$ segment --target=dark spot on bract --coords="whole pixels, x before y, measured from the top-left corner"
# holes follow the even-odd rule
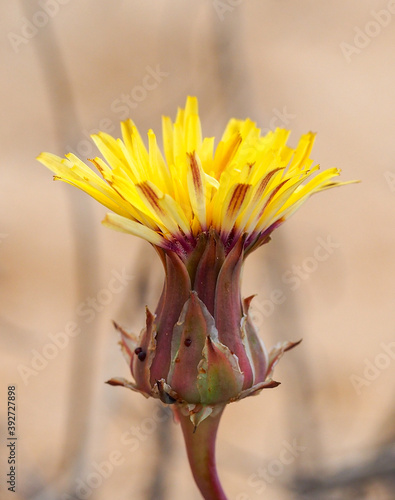
[[[135,352],[136,355],[138,355],[144,350],[140,347],[137,347],[134,352]]]
[[[186,338],[184,342],[184,344],[187,348],[188,347],[192,344],[192,340],[190,338]]]
[[[146,357],[146,353],[142,351],[138,353],[138,358],[140,361],[144,361]]]

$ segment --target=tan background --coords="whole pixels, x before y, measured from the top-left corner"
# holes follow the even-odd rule
[[[204,135],[219,135],[229,117],[252,117],[263,130],[277,125],[292,129],[291,143],[295,146],[299,135],[310,130],[319,132],[312,157],[324,167],[341,167],[343,180],[362,179],[362,183],[316,195],[246,263],[244,294],[256,293],[255,317],[268,347],[280,339],[305,340],[276,368],[281,387],[227,408],[218,439],[218,462],[222,480],[231,500],[282,499],[394,499],[394,390],[395,360],[384,350],[394,339],[395,203],[394,123],[395,109],[395,9],[392,1],[233,0],[213,1],[182,1],[28,0],[0,4],[2,72],[0,94],[2,98],[1,145],[0,303],[1,308],[1,485],[6,474],[5,405],[7,385],[18,384],[18,486],[13,499],[200,499],[191,479],[178,427],[151,400],[102,383],[112,376],[129,376],[111,324],[113,318],[134,332],[142,329],[145,303],[154,309],[163,277],[159,262],[149,245],[132,237],[113,232],[99,225],[105,210],[86,196],[61,183],[53,183],[49,172],[34,160],[43,149],[62,155],[71,148],[85,158],[95,154],[85,138],[100,125],[119,135],[120,101],[130,96],[129,114],[137,123],[143,135],[151,126],[160,136],[160,115],[175,116],[177,105],[183,105],[187,94],[198,95]],[[82,331],[62,348],[54,348],[53,336],[71,327],[74,321]],[[318,261],[314,256],[323,239],[334,244],[326,260]],[[282,278],[296,272],[294,266],[302,266],[303,276],[292,286]],[[114,293],[108,290],[114,273],[124,274]],[[89,298],[97,298],[99,311],[87,313]],[[282,297],[282,304],[269,305],[272,290]],[[156,86],[146,75],[156,68],[160,71]],[[89,491],[75,490],[83,482],[92,485]],[[284,451],[297,444],[294,456]],[[101,476],[95,470],[95,464],[102,464]]]

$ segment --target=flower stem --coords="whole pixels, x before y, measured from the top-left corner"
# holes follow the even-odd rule
[[[196,483],[205,500],[228,500],[221,486],[217,473],[215,459],[215,441],[219,423],[223,409],[214,417],[209,416],[195,428],[188,416],[183,415],[179,409],[174,409],[181,424],[187,451],[190,466]]]

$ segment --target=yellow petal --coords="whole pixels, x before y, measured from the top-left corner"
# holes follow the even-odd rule
[[[227,238],[237,218],[247,205],[250,198],[252,185],[247,184],[235,184],[229,191],[224,201],[224,204],[222,209],[221,224],[221,235],[223,232],[223,237]]]
[[[137,236],[146,240],[154,245],[166,248],[169,246],[165,239],[156,232],[148,228],[141,224],[116,214],[108,213],[102,223],[103,225],[122,232],[131,234]]]
[[[207,230],[206,209],[206,177],[202,168],[198,157],[197,157],[195,153],[189,155],[189,166],[187,174],[187,183],[190,200],[193,212],[198,220],[203,231]]]

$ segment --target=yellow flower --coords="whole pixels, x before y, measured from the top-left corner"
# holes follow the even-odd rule
[[[278,342],[268,353],[255,328],[250,311],[251,296],[241,301],[241,274],[244,260],[251,251],[268,241],[271,232],[290,216],[311,194],[339,184],[333,181],[340,171],[334,167],[321,172],[309,157],[315,137],[312,132],[302,136],[295,150],[286,145],[290,131],[278,129],[262,137],[259,130],[251,120],[230,120],[218,145],[214,148],[214,138],[202,138],[197,99],[188,96],[185,109],[179,109],[174,125],[168,117],[163,118],[163,158],[152,129],[148,133],[148,150],[131,119],[122,123],[122,141],[102,132],[92,137],[104,158],[90,160],[102,177],[71,153],[64,159],[48,153],[41,154],[38,159],[55,173],[55,178],[79,187],[112,211],[104,220],[104,225],[141,237],[155,246],[161,257],[165,272],[164,286],[155,314],[146,310],[146,325],[138,337],[118,326],[122,348],[132,373],[133,383],[119,377],[109,380],[110,385],[123,386],[171,405],[182,427],[191,467],[197,484],[204,498],[226,499],[216,473],[214,453],[216,432],[224,407],[230,403],[279,385],[272,377],[275,366],[284,353],[295,346],[296,342]]]
[[[138,236],[163,249],[175,251],[181,257],[195,247],[198,235],[212,228],[217,232],[229,252],[241,235],[245,235],[244,249],[247,253],[266,241],[270,233],[299,208],[311,194],[339,184],[332,180],[341,173],[336,167],[321,171],[309,157],[315,137],[311,132],[303,135],[295,150],[286,145],[290,131],[278,129],[262,137],[255,123],[248,119],[244,120],[231,119],[226,127],[221,140],[215,149],[214,138],[202,138],[197,97],[187,97],[185,109],[179,109],[174,124],[169,117],[163,117],[163,157],[153,131],[149,129],[147,149],[133,121],[129,120],[122,123],[122,141],[102,132],[91,136],[103,156],[90,160],[102,177],[73,154],[68,154],[64,159],[49,153],[42,153],[37,159],[55,173],[54,178],[62,180],[82,189],[113,212],[107,215],[103,222],[106,226]]]

